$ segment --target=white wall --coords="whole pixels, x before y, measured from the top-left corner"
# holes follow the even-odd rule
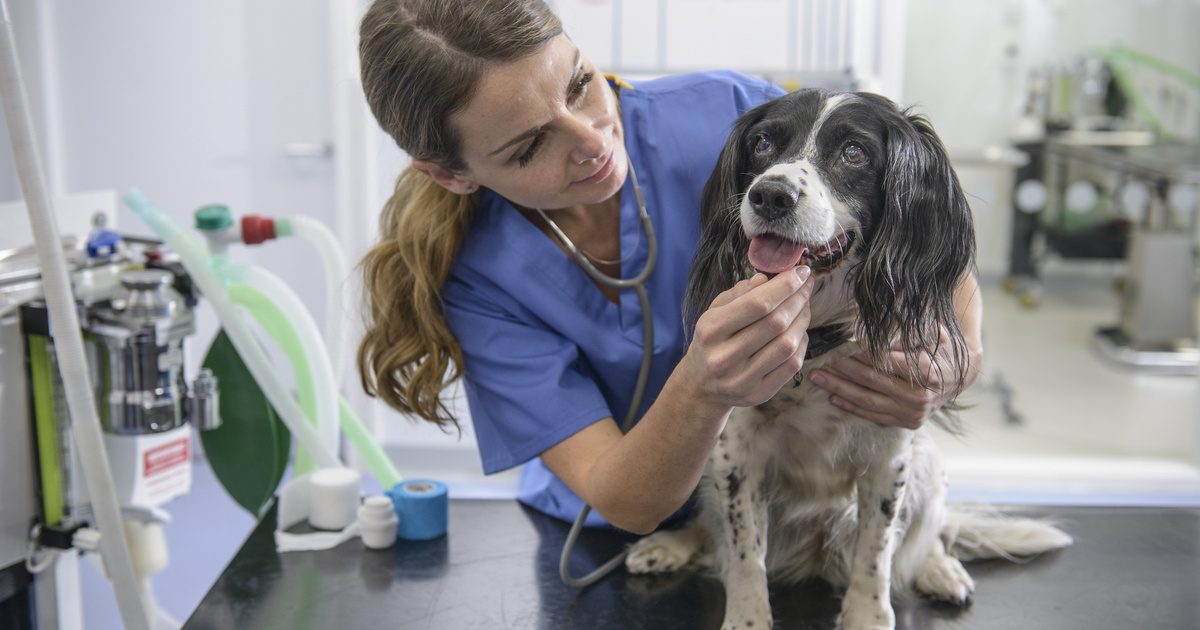
[[[15,35],[22,79],[25,84],[36,136],[43,139],[46,135],[44,116],[40,115],[44,105],[45,76],[42,71],[44,64],[43,55],[39,48],[37,39],[30,35],[37,33],[42,24],[40,13],[45,9],[30,0],[6,3]],[[0,203],[18,201],[22,197],[16,172],[7,123],[0,126]],[[23,217],[4,217],[5,220],[28,221]]]
[[[873,90],[894,96],[900,90],[901,54],[905,0],[549,0],[572,38],[603,69],[630,74],[654,74],[723,68],[769,76],[777,81],[814,85],[840,85],[851,75]]]
[[[1120,44],[1152,54],[1200,75],[1200,1],[1180,0],[909,0],[904,75],[903,100],[928,114],[951,153],[969,158],[977,156],[983,146],[1007,144],[1028,68],[1046,62],[1065,61],[1088,50]],[[968,194],[972,195],[979,238],[979,268],[984,274],[1003,274],[1007,269],[1011,172],[1004,167],[971,165],[964,160],[957,168]]]
[[[334,218],[333,163],[330,155],[288,157],[288,145],[328,145],[332,138],[328,33],[324,22],[326,3],[321,0],[242,3],[235,0],[163,3],[117,0],[99,3],[82,0],[58,0],[36,4],[17,1],[18,38],[33,103],[42,138],[44,166],[57,193],[140,188],[177,223],[190,227],[192,212],[201,205],[223,202],[238,216],[249,213],[279,216],[306,215],[331,223]],[[319,325],[323,318],[321,267],[305,243],[281,241],[271,246],[237,252],[237,259],[262,265],[282,276],[310,306]],[[187,371],[194,371],[218,325],[210,309],[201,308]],[[7,150],[0,159],[0,198],[15,199],[20,196]],[[125,233],[149,235],[149,231],[127,208],[118,210],[117,227]],[[89,226],[75,223],[59,225],[63,234],[85,235]]]

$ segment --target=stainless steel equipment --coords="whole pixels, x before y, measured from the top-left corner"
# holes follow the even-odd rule
[[[218,389],[212,374],[202,370],[190,388],[185,380],[183,341],[196,330],[189,302],[173,286],[180,276],[164,268],[145,268],[131,259],[96,261],[83,258],[75,272],[89,300],[80,302],[80,311],[100,419],[105,433],[115,436],[164,435],[192,421],[200,428],[218,427],[217,404]],[[74,474],[74,446],[68,435],[62,386],[54,362],[54,343],[44,305],[36,299],[20,305],[20,320],[31,372],[29,381],[36,438],[44,505],[48,494],[60,496],[58,509],[53,508],[54,500],[43,506],[43,518],[51,525],[69,525],[89,514],[84,485]]]
[[[1047,212],[1052,216],[1070,217],[1073,211],[1067,198],[1070,187],[1085,181],[1101,190],[1094,204],[1107,204],[1109,214],[1123,215],[1129,223],[1129,244],[1124,256],[1129,269],[1121,297],[1119,325],[1099,330],[1095,340],[1103,356],[1119,364],[1162,371],[1193,373],[1200,364],[1196,319],[1196,233],[1200,204],[1200,145],[1166,140],[1147,146],[1098,146],[1051,140],[1046,147],[1047,185],[1051,192]]]
[[[216,422],[214,401],[216,392],[211,374],[201,376],[203,384],[189,397],[183,373],[183,340],[195,332],[193,313],[183,304],[183,298],[171,288],[175,275],[159,268],[123,272],[120,277],[121,292],[112,299],[88,310],[86,327],[97,386],[98,407],[106,431],[119,434],[136,434],[166,431],[181,425],[189,417],[199,425],[212,428]],[[193,412],[202,412],[206,417],[194,417]]]
[[[184,376],[184,339],[196,331],[192,312],[198,296],[180,267],[155,243],[121,244],[116,234],[97,229],[84,247],[71,238],[63,243],[80,316],[100,415],[119,499],[125,509],[148,508],[187,491],[191,481],[189,420],[200,430],[218,427],[218,386],[212,374],[203,369],[189,385]],[[55,364],[54,340],[43,303],[40,272],[31,248],[0,252],[0,427],[0,626],[6,626],[6,619],[55,615],[56,577],[50,572],[33,577],[24,568],[32,525],[69,544],[72,528],[90,519],[90,503],[78,466],[61,384]]]

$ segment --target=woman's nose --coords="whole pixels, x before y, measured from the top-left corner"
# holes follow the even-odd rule
[[[573,118],[573,131],[577,139],[571,158],[578,163],[582,163],[592,160],[603,159],[606,155],[609,148],[608,135],[612,124],[608,121],[589,116],[579,116]]]

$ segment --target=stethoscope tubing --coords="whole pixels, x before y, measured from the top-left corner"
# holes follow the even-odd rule
[[[640,221],[647,240],[647,260],[640,272],[630,279],[614,278],[603,273],[595,267],[558,226],[541,209],[537,211],[580,266],[593,280],[602,285],[620,290],[634,288],[639,302],[643,322],[643,355],[630,405],[621,426],[622,433],[627,433],[632,427],[645,392],[654,345],[653,314],[645,284],[656,265],[658,252],[657,239],[633,165],[629,163],[629,171],[638,207]],[[560,559],[559,569],[560,577],[566,585],[576,588],[584,588],[600,581],[624,562],[627,552],[622,552],[585,576],[578,578],[571,575],[569,569],[569,558],[592,506],[585,503],[567,536]]]

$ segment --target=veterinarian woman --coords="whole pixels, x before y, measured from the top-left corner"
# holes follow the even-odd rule
[[[439,402],[438,393],[459,376],[463,377],[485,473],[524,464],[519,500],[544,512],[571,521],[585,500],[610,524],[632,532],[649,532],[685,504],[733,407],[762,403],[792,379],[802,364],[808,339],[808,268],[744,281],[723,292],[699,318],[694,340],[685,348],[679,308],[697,243],[700,194],[736,116],[782,92],[765,82],[730,73],[694,74],[629,85],[604,76],[562,31],[558,20],[541,0],[377,0],[362,19],[360,53],[365,95],[378,122],[412,158],[381,216],[381,239],[362,262],[371,313],[358,358],[365,388],[393,407],[443,426],[457,422]],[[942,401],[936,376],[924,390],[848,358],[823,374],[821,384],[841,406],[880,424],[918,427]],[[639,192],[657,238],[657,264],[645,283],[653,313],[653,350],[638,424],[624,436],[617,425],[631,403],[643,354],[642,310],[633,291],[620,291],[591,279],[569,253],[556,228],[603,273],[614,278],[633,278],[645,267],[651,247],[640,217]],[[966,277],[958,289],[960,318],[978,366],[981,310],[974,279]]]

